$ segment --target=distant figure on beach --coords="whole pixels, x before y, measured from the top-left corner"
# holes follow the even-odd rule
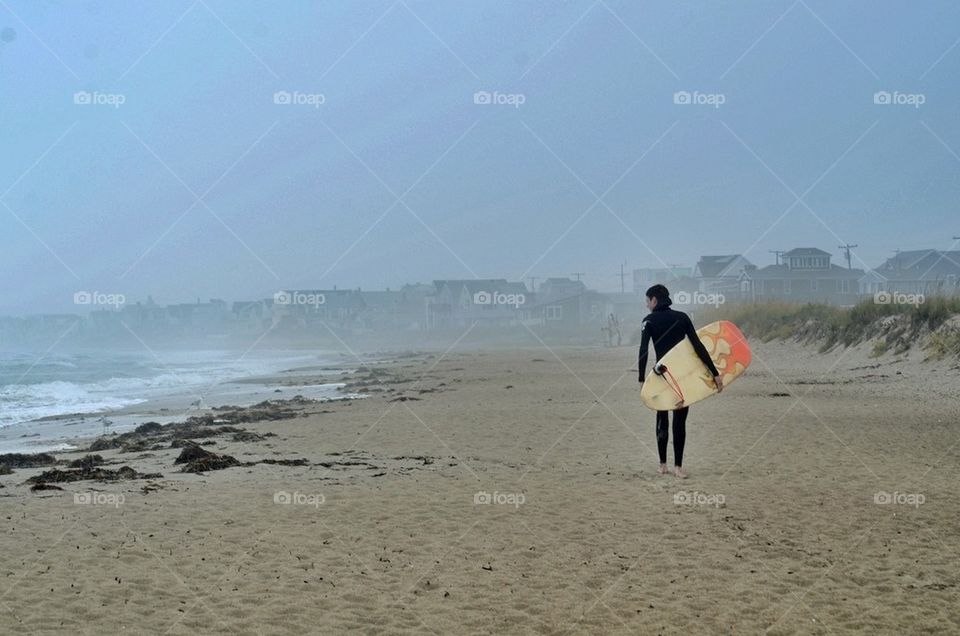
[[[668,351],[688,337],[696,353],[712,374],[718,391],[722,391],[722,378],[697,334],[691,320],[685,313],[670,309],[671,301],[668,290],[664,285],[656,284],[646,291],[646,306],[651,313],[645,317],[642,323],[638,365],[640,384],[645,380],[649,344],[652,340],[657,360],[661,360]],[[686,479],[687,475],[682,466],[685,437],[685,424],[689,407],[674,410],[673,423],[675,477]],[[656,434],[660,464],[657,473],[661,475],[668,473],[667,455],[669,411],[656,411]],[[659,363],[655,363],[654,372],[660,374]]]
[[[622,345],[622,338],[619,321],[615,315],[612,312],[608,317],[608,331],[612,347],[612,339],[615,334],[617,341],[617,346]]]

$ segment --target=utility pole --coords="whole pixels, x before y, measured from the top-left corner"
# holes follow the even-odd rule
[[[845,251],[845,256],[848,266],[848,270],[852,269],[851,262],[851,249],[859,246],[856,244],[845,244],[839,246],[839,250],[840,249]]]
[[[781,256],[785,253],[784,251],[776,250],[768,250],[769,253],[773,253],[775,255],[776,261],[776,265],[780,265],[781,263]]]
[[[583,276],[586,274],[582,272],[575,272],[570,275],[576,276],[576,280],[579,282],[581,278],[581,276]]]
[[[625,293],[625,279],[626,273],[625,275],[624,269],[625,263],[621,263],[620,270],[619,274],[615,274],[620,278],[621,293]]]

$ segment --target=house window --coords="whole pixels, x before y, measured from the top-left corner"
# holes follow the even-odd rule
[[[547,320],[560,320],[562,317],[562,306],[558,305],[548,306],[545,309],[545,315]]]
[[[840,282],[840,293],[849,293],[850,288],[850,284],[849,286],[850,281],[843,278]]]

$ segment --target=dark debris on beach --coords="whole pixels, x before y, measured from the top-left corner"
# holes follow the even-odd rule
[[[174,464],[185,464],[180,472],[197,473],[222,469],[241,465],[240,461],[231,455],[213,453],[196,444],[191,444],[184,447],[180,454],[175,460]]]
[[[48,470],[27,479],[26,482],[31,484],[72,482],[89,480],[100,481],[112,481],[142,479],[156,479],[164,477],[159,473],[140,473],[126,465],[114,470],[97,466],[87,463],[79,467],[66,470],[56,469]]]
[[[11,453],[0,455],[0,474],[10,474],[12,468],[35,468],[53,465],[57,463],[56,457],[48,453],[35,453],[31,454]]]
[[[237,441],[247,441],[242,437],[258,435],[234,426],[235,424],[290,419],[302,416],[302,408],[294,408],[290,405],[301,407],[315,401],[296,395],[293,399],[282,401],[264,401],[248,408],[220,407],[213,413],[189,417],[184,422],[172,423],[164,425],[157,422],[147,422],[128,432],[116,435],[98,437],[88,448],[88,452],[118,449],[122,452],[140,452],[148,450],[161,450],[167,443],[172,447],[184,446],[182,440],[192,440],[230,433],[240,437]],[[260,441],[250,437],[248,441]]]

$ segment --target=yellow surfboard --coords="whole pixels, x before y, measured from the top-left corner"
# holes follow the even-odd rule
[[[657,363],[667,368],[662,375],[651,370],[643,384],[640,396],[645,405],[653,410],[666,411],[683,408],[718,393],[711,373],[696,354],[688,337],[664,355]],[[752,356],[748,343],[739,328],[729,321],[717,321],[702,327],[697,333],[721,375],[725,388],[743,373],[751,363]]]

